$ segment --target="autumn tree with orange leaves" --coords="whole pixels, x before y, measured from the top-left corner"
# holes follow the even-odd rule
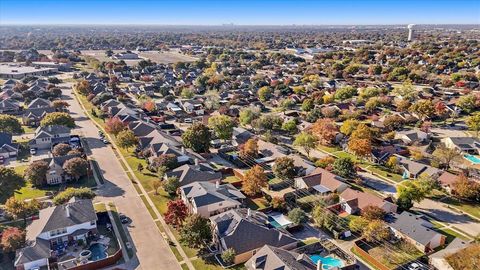
[[[246,194],[250,196],[254,196],[260,194],[261,190],[262,187],[266,187],[268,184],[268,179],[262,167],[258,166],[260,165],[256,165],[253,167],[245,174],[243,182],[243,190]]]
[[[312,126],[312,132],[319,140],[321,144],[326,145],[330,145],[335,138],[336,134],[340,131],[333,120],[334,119],[327,118],[323,118],[325,119],[318,119]]]
[[[115,136],[123,130],[125,129],[125,125],[118,117],[114,117],[108,119],[105,124],[105,129],[109,134],[113,134]]]

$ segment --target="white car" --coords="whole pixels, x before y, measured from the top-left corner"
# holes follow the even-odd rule
[[[410,270],[421,270],[422,268],[422,266],[420,264],[416,263],[411,263],[408,268]]]
[[[35,148],[31,148],[30,150],[30,154],[33,155],[35,155],[37,152]]]

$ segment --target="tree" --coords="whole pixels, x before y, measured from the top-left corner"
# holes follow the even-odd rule
[[[260,100],[260,101],[264,102],[268,100],[272,97],[273,92],[272,91],[269,87],[265,86],[262,86],[258,91],[258,96]]]
[[[156,110],[156,106],[155,102],[151,100],[148,100],[144,102],[142,106],[146,111],[150,112],[150,113],[155,111]]]
[[[74,128],[75,126],[75,122],[73,118],[67,113],[61,112],[53,112],[45,115],[43,119],[41,120],[40,125],[44,127],[44,126],[59,125],[65,126],[70,128]]]
[[[182,225],[188,215],[188,211],[187,207],[181,199],[177,200],[175,200],[167,202],[167,211],[165,215],[165,222],[175,227]]]
[[[313,99],[309,98],[306,98],[303,102],[301,106],[301,108],[302,110],[307,112],[311,111],[314,107],[314,103]]]
[[[60,143],[56,145],[55,145],[53,149],[52,148],[52,153],[55,157],[67,155],[72,149],[69,144],[64,143]]]
[[[56,100],[52,102],[52,107],[56,109],[57,110],[63,110],[70,106],[71,105],[67,102],[62,100]]]
[[[395,115],[386,116],[383,123],[386,129],[390,131],[396,130],[400,128],[404,125],[405,121],[400,116],[395,114]]]
[[[76,91],[82,95],[86,96],[91,93],[91,88],[90,84],[87,80],[83,80],[79,82],[78,82],[74,87]]]
[[[433,103],[429,100],[423,99],[417,101],[410,106],[409,111],[418,115],[422,120],[422,121],[435,115],[435,107]]]
[[[221,257],[223,261],[226,265],[232,265],[234,262],[236,256],[235,251],[233,248],[228,248],[228,249],[224,251],[221,255]]]
[[[81,177],[87,175],[89,166],[87,161],[84,159],[80,157],[73,157],[75,158],[68,159],[63,165],[63,170],[72,177],[77,180]]]
[[[12,196],[6,202],[4,207],[6,212],[10,215],[14,217],[15,219],[22,218],[25,224],[28,217],[32,215],[38,211],[40,207],[38,201],[34,199],[29,201],[19,200]]]
[[[291,134],[292,134],[296,133],[297,129],[297,120],[295,119],[293,119],[283,123],[282,125],[282,129],[287,132]]]
[[[241,159],[246,160],[257,158],[259,149],[258,148],[258,142],[256,139],[252,138],[250,139],[248,139],[247,142],[239,147],[239,155]]]
[[[358,233],[363,233],[364,229],[367,227],[370,222],[370,221],[363,217],[356,217],[350,220],[348,225],[350,230],[353,232]]]
[[[448,254],[445,258],[448,263],[452,269],[473,270],[478,270],[479,266],[480,243],[472,243],[466,247],[461,249],[454,253]]]
[[[341,100],[342,101],[350,98],[356,95],[357,93],[357,89],[351,86],[346,86],[336,90],[335,95],[335,99]]]
[[[377,206],[371,205],[366,206],[361,212],[361,216],[367,220],[369,221],[378,220],[383,220],[386,214],[386,212],[381,208]]]
[[[137,145],[138,141],[138,139],[134,134],[132,131],[127,129],[128,130],[124,130],[118,133],[117,138],[117,142],[118,146],[124,149],[128,149]]]
[[[52,200],[54,204],[59,205],[63,204],[67,202],[73,197],[75,197],[79,199],[92,199],[96,196],[94,192],[89,188],[73,188],[71,187],[57,194]]]
[[[184,244],[191,248],[202,248],[211,241],[212,237],[210,223],[209,219],[204,218],[197,214],[195,214],[190,216],[186,219],[184,224],[180,230],[180,241]]]
[[[116,136],[127,127],[126,126],[118,117],[114,117],[106,120],[105,125],[105,131],[110,134],[112,134],[115,136]]]
[[[232,138],[233,130],[234,126],[235,128],[235,123],[232,118],[226,115],[215,115],[217,116],[210,117],[208,120],[208,125],[213,129],[215,133],[218,138],[224,140],[228,140]]]
[[[478,99],[475,95],[471,94],[467,95],[465,95],[460,97],[457,101],[456,105],[462,109],[464,111],[468,113],[472,112],[478,105],[477,106]]]
[[[181,97],[185,99],[189,99],[193,98],[194,94],[193,90],[192,90],[188,88],[183,88],[181,92]]]
[[[479,136],[480,128],[480,112],[477,112],[466,118],[466,123],[469,129],[470,130],[475,132],[475,136],[477,137]]]
[[[353,139],[365,139],[369,141],[371,141],[372,137],[372,132],[369,127],[362,123],[361,122],[351,134],[350,138]]]
[[[413,203],[411,199],[407,196],[409,195],[404,193],[398,196],[396,203],[400,210],[408,210],[413,207]]]
[[[351,138],[348,142],[348,148],[351,152],[360,157],[367,157],[371,155],[372,151],[372,146],[370,140],[366,139],[361,139]]]
[[[271,203],[272,208],[277,210],[281,210],[285,209],[286,205],[285,199],[282,197],[273,197]]]
[[[392,92],[394,95],[402,97],[402,99],[410,101],[412,101],[416,99],[418,95],[417,91],[413,86],[411,82],[407,81],[403,83],[404,84],[400,87],[396,87]]]
[[[10,191],[14,190],[19,187],[23,186],[24,181],[22,177],[12,168],[8,168],[3,166],[0,166],[0,191],[5,194]]]
[[[26,232],[16,227],[6,227],[2,232],[0,243],[0,245],[5,252],[13,252],[21,248],[25,245],[26,237]]]
[[[456,161],[460,159],[462,155],[461,154],[457,149],[452,149],[448,148],[442,144],[436,148],[432,154],[433,158],[445,166],[446,169],[449,169],[452,162]]]
[[[390,231],[389,227],[385,224],[385,222],[378,220],[373,220],[368,224],[363,232],[362,236],[364,237],[366,241],[371,242],[377,241],[380,242],[386,240],[390,237]]]
[[[239,120],[242,125],[245,126],[249,124],[251,124],[252,121],[256,119],[260,116],[260,113],[258,109],[248,108],[244,108],[246,109],[242,109],[239,114]]]
[[[455,195],[456,196],[462,199],[468,200],[471,201],[480,201],[480,185],[479,183],[474,181],[470,181],[464,174],[461,174],[453,184],[452,188]]]
[[[10,115],[0,114],[0,132],[3,132],[11,134],[20,134],[24,132],[24,131],[19,120],[15,117]]]
[[[177,191],[180,186],[180,183],[178,177],[173,176],[167,178],[164,183],[163,186],[166,192],[170,195],[175,195]]]
[[[356,173],[355,172],[355,166],[353,161],[348,157],[343,157],[336,159],[334,163],[333,164],[334,171],[338,174],[343,177],[349,178],[353,177]]]
[[[295,169],[294,160],[293,159],[286,156],[284,157],[280,157],[275,160],[275,164],[273,166],[273,171],[276,176],[277,177],[281,179],[293,179],[294,176],[295,178],[296,173]]]
[[[356,130],[360,123],[358,120],[354,119],[348,119],[346,120],[345,120],[340,128],[340,132],[341,132],[346,135],[349,136],[353,133],[352,132]]]
[[[186,130],[182,135],[183,144],[187,147],[198,153],[204,153],[209,151],[210,145],[210,132],[208,128],[204,125],[200,123],[194,123],[191,127]]]
[[[413,201],[417,202],[421,202],[427,195],[429,195],[433,188],[429,182],[425,181],[420,181],[414,180],[416,181],[405,180],[400,183],[397,187],[397,192],[398,196],[397,203],[401,208],[411,205]],[[402,205],[399,204],[399,200]]]
[[[178,162],[177,157],[173,154],[163,154],[158,157],[153,158],[149,166],[149,168],[155,171],[160,167],[166,167],[167,169],[168,170],[176,168],[178,166]]]
[[[27,168],[24,173],[24,178],[31,183],[36,186],[40,186],[45,184],[46,182],[46,175],[49,168],[49,164],[45,161],[41,160],[36,160],[38,161],[33,161]]]
[[[263,168],[258,165],[256,165],[253,167],[248,171],[246,173],[243,180],[243,184],[242,188],[245,193],[249,196],[254,196],[260,193],[262,187],[266,187],[268,184],[268,179],[263,169]]]
[[[308,221],[308,218],[306,214],[302,209],[297,207],[293,209],[288,212],[288,219],[294,223],[296,225],[302,224]]]
[[[307,155],[307,157],[311,157],[309,155],[311,150],[315,148],[317,143],[317,138],[313,135],[310,133],[304,131],[295,137],[293,144],[293,145],[297,147],[302,147]]]
[[[319,139],[321,143],[327,145],[331,144],[338,132],[338,128],[333,120],[329,118],[325,118],[321,119],[318,119],[312,126],[312,133]]]
[[[162,182],[159,180],[154,180],[152,184],[154,190],[154,194],[156,195],[160,194],[158,192],[158,189],[162,186]]]

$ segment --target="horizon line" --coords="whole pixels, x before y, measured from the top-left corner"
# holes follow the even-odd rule
[[[356,24],[237,24],[233,23],[211,24],[172,24],[150,23],[138,23],[134,24],[126,23],[0,23],[0,27],[5,26],[392,26],[407,25],[412,23],[412,22],[407,22],[403,23],[391,23],[381,24],[383,23],[369,24],[358,23]],[[416,25],[423,25],[427,26],[434,25],[474,25],[480,27],[480,23],[414,23]]]

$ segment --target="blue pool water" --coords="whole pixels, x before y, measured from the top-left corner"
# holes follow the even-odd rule
[[[474,164],[480,164],[480,158],[477,157],[473,155],[466,154],[465,156],[464,154],[464,158],[468,160]]]
[[[334,267],[342,267],[343,265],[342,261],[339,259],[331,257],[324,257],[314,254],[316,255],[310,255],[311,260],[312,260],[316,265],[318,261],[321,261],[322,263],[322,269],[326,270],[330,269]]]
[[[97,261],[103,259],[107,257],[106,248],[103,244],[97,243],[90,245],[89,249],[92,253],[90,260],[95,261]]]
[[[279,224],[276,220],[269,216],[268,219],[269,223],[276,228],[280,228],[282,227],[281,224]]]

